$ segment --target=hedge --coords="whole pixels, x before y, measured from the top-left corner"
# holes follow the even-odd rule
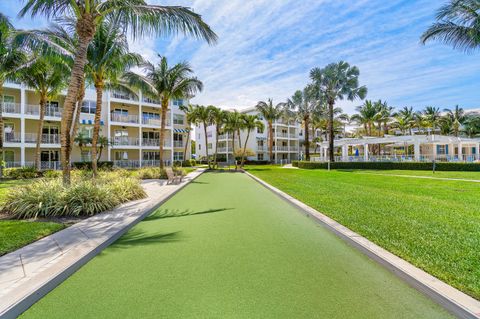
[[[72,164],[74,168],[80,169],[84,169],[91,170],[92,168],[92,162],[75,162]],[[102,169],[112,169],[114,164],[113,161],[100,161],[98,162],[97,163],[97,168]]]
[[[433,163],[429,162],[333,162],[329,164],[331,169],[357,169],[380,170],[433,170]],[[480,171],[480,164],[476,163],[457,163],[437,162],[435,165],[435,170],[440,171]],[[304,169],[328,169],[328,163],[326,162],[293,161],[292,166]]]

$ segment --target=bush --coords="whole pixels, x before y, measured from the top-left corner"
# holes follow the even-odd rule
[[[4,178],[21,179],[28,179],[40,177],[42,176],[42,173],[36,170],[35,167],[25,167],[21,168],[12,168],[4,169]]]
[[[72,164],[74,168],[88,170],[92,170],[92,162],[75,162]],[[110,170],[113,168],[113,164],[115,164],[111,161],[98,161],[97,164],[98,169]]]
[[[47,170],[43,172],[43,177],[48,178],[58,178],[62,176],[62,172],[58,170]]]
[[[137,177],[140,179],[168,179],[165,169],[162,169],[162,170],[158,167],[146,167],[137,170]],[[185,170],[180,167],[173,167],[173,171],[178,174],[180,172],[183,176],[187,174],[186,173]]]
[[[292,161],[292,166],[294,167],[298,167],[299,165],[299,161]]]
[[[382,170],[433,170],[433,163],[429,162],[334,162],[329,164],[331,169],[359,169]],[[435,164],[435,169],[438,171],[480,171],[480,164],[476,163],[452,163],[440,162]],[[297,162],[292,162],[292,165],[304,169],[328,169],[328,163],[324,162],[315,162],[299,161]]]
[[[269,164],[269,161],[265,160],[247,160],[246,159],[245,164],[250,165],[265,165]]]
[[[196,160],[192,159],[191,160],[187,160],[183,161],[181,166],[184,167],[193,167],[197,165]]]
[[[40,179],[30,184],[17,187],[8,193],[6,197],[6,203],[1,211],[18,219],[57,216],[90,216],[113,208],[119,204],[125,202],[146,197],[146,195],[138,179],[130,176],[125,176],[125,172],[122,170],[114,172],[102,172],[95,181],[78,173],[72,179],[72,187],[63,187],[61,178]]]

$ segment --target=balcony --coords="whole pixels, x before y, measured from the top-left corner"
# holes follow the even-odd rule
[[[161,140],[157,139],[143,138],[142,141],[142,146],[153,147],[159,147],[159,141]],[[171,147],[171,143],[170,140],[165,140],[164,143],[164,147]]]
[[[145,125],[149,125],[159,127],[161,126],[161,120],[160,118],[156,118],[142,117],[142,124]],[[168,117],[167,116],[165,123],[166,126],[170,126],[171,124],[170,118]]]
[[[118,92],[114,91],[110,93],[110,96],[115,99],[127,100],[132,101],[138,101],[138,97],[133,94],[124,92]]]
[[[3,113],[14,114],[20,114],[21,112],[21,107],[19,103],[8,102],[4,102],[3,105]]]
[[[21,142],[21,138],[20,133],[14,132],[10,132],[12,133],[5,133],[4,136],[4,142],[9,143],[19,143]]]
[[[183,148],[185,145],[186,144],[182,141],[174,141],[174,147],[179,148]]]
[[[219,140],[226,140],[228,138],[228,134],[220,134],[218,137]]]
[[[142,101],[145,103],[154,104],[160,105],[161,104],[159,100],[152,99],[147,97],[143,97]]]
[[[126,123],[133,124],[137,124],[139,123],[139,119],[138,115],[128,115],[112,113],[111,116],[111,121],[113,122]]]
[[[58,134],[42,134],[41,137],[41,144],[60,144],[60,135]],[[25,136],[25,143],[37,143],[37,138],[38,134],[36,133],[26,133]]]
[[[268,149],[269,148],[265,145],[257,145],[257,151],[267,151]]]
[[[227,148],[225,147],[218,147],[217,150],[218,153],[227,153]]]
[[[290,146],[289,151],[292,152],[298,152],[298,150],[299,150],[297,146]]]
[[[139,138],[124,136],[120,136],[122,137],[114,137],[112,141],[112,145],[115,146],[138,146],[139,144]]]
[[[289,134],[285,132],[286,133],[282,132],[276,132],[275,136],[278,138],[278,137],[281,138],[288,138],[289,136]]]
[[[275,149],[278,152],[288,152],[289,148],[288,146],[276,146]]]
[[[63,110],[63,108],[55,107],[51,106],[47,106],[45,110],[45,116],[61,118]],[[25,107],[25,114],[39,116],[40,114],[40,106],[38,105],[33,105],[27,104]]]

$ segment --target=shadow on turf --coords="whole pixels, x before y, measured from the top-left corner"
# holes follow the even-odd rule
[[[165,243],[169,243],[176,242],[180,240],[180,232],[162,233],[152,235],[148,235],[143,232],[136,229],[132,229],[124,235],[112,245],[111,244],[110,248],[115,249],[120,249],[129,248],[134,246],[138,246],[154,244]]]
[[[211,209],[203,211],[193,211],[189,210],[169,209],[161,210],[156,213],[153,214],[144,219],[143,221],[152,221],[160,219],[168,218],[183,217],[187,216],[207,214],[226,211],[228,210],[232,210],[234,208],[220,208],[218,209]]]

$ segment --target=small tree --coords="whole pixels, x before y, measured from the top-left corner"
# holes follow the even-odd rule
[[[258,128],[259,129],[263,130],[264,129],[264,125],[262,121],[260,121],[257,115],[245,115],[243,118],[243,129],[246,130],[247,134],[245,141],[241,158],[241,162],[240,167],[243,167],[245,159],[246,153],[247,145],[251,131]]]
[[[201,105],[196,107],[196,117],[197,121],[203,125],[204,132],[205,138],[205,144],[206,156],[209,169],[211,166],[208,150],[208,142],[207,127],[211,125],[213,123],[212,118],[212,113],[214,108],[211,106],[201,106]]]
[[[187,148],[188,146],[191,133],[191,125],[197,122],[196,112],[196,108],[192,105],[188,104],[190,105],[182,105],[178,108],[185,113],[186,124],[187,128],[187,139],[184,148],[184,155],[186,161]]]
[[[286,104],[284,103],[279,103],[274,105],[272,99],[268,99],[267,102],[261,101],[257,103],[256,108],[261,115],[267,122],[268,130],[269,152],[269,159],[272,164],[273,162],[273,144],[274,138],[273,127],[273,123],[281,118],[285,110]]]
[[[219,135],[222,133],[226,120],[227,115],[225,111],[215,107],[212,107],[212,112],[211,116],[212,122],[215,126],[216,132],[215,146],[215,150],[213,162],[214,167],[218,166],[217,165],[218,142]]]

